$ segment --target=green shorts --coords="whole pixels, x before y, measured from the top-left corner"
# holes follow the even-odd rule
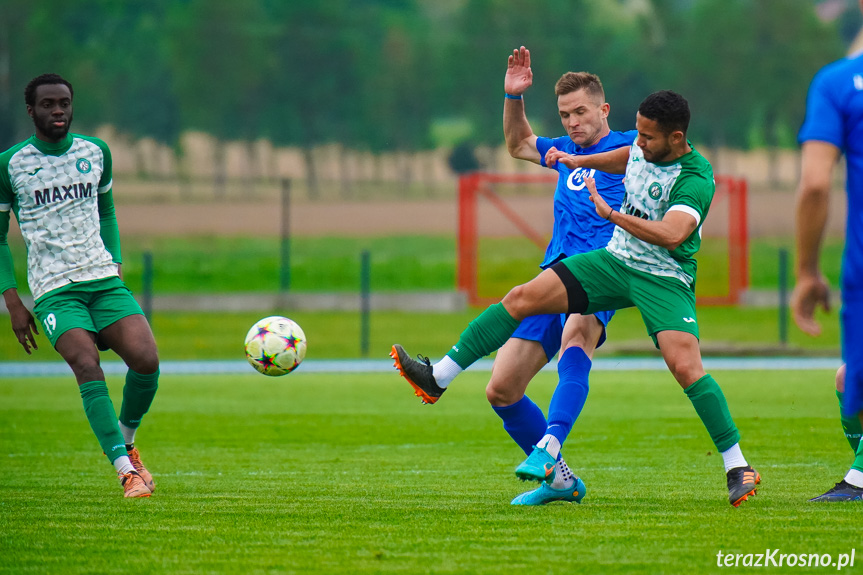
[[[694,292],[677,278],[656,276],[630,268],[604,248],[566,258],[562,262],[582,286],[588,298],[588,306],[584,314],[590,314],[601,311],[621,309],[634,306],[638,308],[648,332],[657,347],[656,334],[661,331],[670,330],[690,333],[699,338]]]
[[[84,282],[71,283],[51,291],[39,298],[34,304],[34,312],[52,345],[56,346],[57,339],[69,329],[82,328],[97,334],[106,327],[124,317],[137,314],[143,315],[142,309],[132,295],[130,291],[119,277],[112,277]]]

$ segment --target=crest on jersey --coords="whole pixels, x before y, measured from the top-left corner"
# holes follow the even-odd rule
[[[662,193],[662,187],[658,182],[654,182],[649,186],[648,190],[648,194],[652,200],[657,200],[661,197]]]
[[[92,168],[90,161],[84,158],[79,158],[76,163],[76,167],[79,172],[86,174],[90,172]]]
[[[567,187],[574,191],[579,191],[585,188],[585,179],[593,177],[595,173],[594,169],[577,168],[577,169],[571,172],[567,180]]]

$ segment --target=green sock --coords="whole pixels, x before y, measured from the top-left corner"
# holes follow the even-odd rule
[[[120,412],[120,420],[126,427],[137,428],[140,424],[143,415],[147,413],[152,403],[158,387],[159,370],[152,374],[144,375],[129,369],[126,376],[126,381],[123,391],[123,400]]]
[[[851,447],[856,453],[863,433],[863,428],[857,415],[851,416],[844,415],[841,408],[843,400],[843,393],[837,390],[836,393],[840,406],[840,413],[841,423],[845,436]]]
[[[472,321],[462,333],[458,342],[446,355],[452,359],[463,369],[467,369],[470,365],[479,359],[495,351],[507,341],[520,323],[511,317],[501,302],[488,307],[485,311]]]
[[[93,381],[80,384],[79,389],[83,402],[85,413],[92,429],[97,438],[102,449],[112,463],[118,457],[127,455],[124,439],[120,431],[115,409],[108,393],[106,382],[102,381]]]
[[[684,390],[705,426],[718,451],[724,452],[739,442],[740,435],[733,421],[723,392],[711,375],[707,374],[688,387]]]
[[[858,445],[855,458],[851,468],[859,471],[863,472],[863,440]]]

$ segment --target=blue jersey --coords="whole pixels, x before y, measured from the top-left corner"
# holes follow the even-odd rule
[[[847,197],[846,244],[843,257],[842,288],[845,295],[860,299],[863,295],[863,53],[831,63],[821,69],[812,80],[807,100],[806,117],[798,136],[800,144],[813,140],[827,142],[839,148],[846,155],[847,173]]]
[[[599,193],[613,209],[619,209],[624,198],[623,174],[609,174],[591,169],[578,168],[574,171],[559,162],[552,168],[558,171],[559,176],[554,198],[554,225],[552,238],[541,267],[547,267],[563,257],[603,248],[608,244],[615,226],[598,215],[584,181],[585,177],[594,177]],[[541,164],[545,166],[545,154],[552,147],[572,155],[582,155],[599,153],[631,145],[638,133],[634,130],[626,132],[611,132],[594,145],[584,148],[576,144],[567,136],[552,139],[541,137],[537,139],[536,147],[541,156]]]

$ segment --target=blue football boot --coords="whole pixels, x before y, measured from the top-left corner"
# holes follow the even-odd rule
[[[843,479],[827,492],[808,501],[813,502],[832,502],[859,501],[863,500],[863,489],[850,484]]]
[[[567,489],[556,489],[544,482],[536,489],[521,494],[512,500],[511,505],[524,505],[535,506],[542,505],[556,501],[562,501],[580,503],[586,493],[586,486],[580,478],[575,478],[575,482],[573,486]]]
[[[516,476],[523,480],[551,482],[554,478],[556,459],[549,454],[544,448],[534,446],[532,452],[522,463],[518,465],[515,471]]]

